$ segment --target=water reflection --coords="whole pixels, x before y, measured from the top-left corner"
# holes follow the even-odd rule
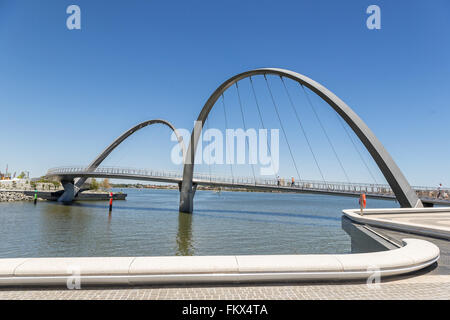
[[[193,216],[194,215],[180,212],[178,216],[178,230],[176,239],[177,247],[176,255],[186,256],[190,256],[194,254],[194,248],[192,238],[192,224]]]
[[[108,217],[107,224],[107,228],[108,234],[111,230],[111,224],[112,216],[112,212],[109,212]]]
[[[59,255],[67,252],[71,255],[70,251],[77,252],[79,247],[86,247],[86,243],[88,239],[92,238],[90,234],[93,222],[93,209],[76,206],[71,206],[55,203],[40,205],[38,211],[32,213],[39,215],[36,226],[38,230],[36,241],[38,248],[38,256],[51,256],[48,252],[55,252]]]
[[[129,190],[127,201],[117,201],[110,216],[107,202],[81,202],[68,206],[50,202],[39,202],[36,207],[31,203],[0,203],[0,257],[6,257],[115,256],[221,255],[262,254],[324,254],[377,251],[385,249],[359,227],[342,218],[341,209],[355,207],[354,199],[311,195],[269,194],[259,193],[223,193],[220,197],[210,192],[200,190],[196,196],[196,209],[193,215],[178,212],[178,195],[176,190],[148,190],[140,192]],[[371,200],[370,204],[379,207],[388,207],[390,202]]]

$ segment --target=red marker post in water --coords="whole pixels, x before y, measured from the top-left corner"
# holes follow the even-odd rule
[[[113,198],[113,194],[114,193],[110,192],[109,208],[109,213],[113,212],[112,211]]]

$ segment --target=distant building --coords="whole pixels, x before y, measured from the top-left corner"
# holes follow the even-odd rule
[[[0,172],[0,180],[11,180],[11,174],[9,173],[4,173]]]

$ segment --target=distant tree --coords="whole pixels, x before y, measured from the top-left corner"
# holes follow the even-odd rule
[[[103,180],[101,185],[104,190],[107,190],[111,188],[111,186],[108,178],[107,178],[103,179]]]
[[[56,190],[58,188],[62,185],[61,184],[59,181],[53,181],[51,182]]]
[[[19,179],[24,179],[26,176],[25,172],[22,171],[17,177]]]
[[[99,184],[95,178],[92,178],[90,185],[90,189],[93,190],[98,190],[99,188]]]

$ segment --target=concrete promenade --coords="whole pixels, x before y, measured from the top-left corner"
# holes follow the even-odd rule
[[[450,241],[448,240],[417,235],[413,235],[403,232],[387,229],[376,227],[368,227],[373,231],[378,233],[387,238],[391,241],[396,242],[400,241],[406,237],[413,237],[416,239],[420,239],[428,241],[433,243],[440,248],[440,256],[436,266],[437,267],[425,269],[427,275],[445,275],[450,276]]]
[[[450,245],[449,241],[418,236],[439,246],[441,253],[438,263],[411,274],[387,278],[381,277],[381,283],[369,285],[364,281],[328,282],[284,282],[265,284],[227,284],[179,285],[127,286],[81,286],[81,290],[69,290],[64,287],[0,287],[0,299],[51,300],[185,300],[197,299],[202,300],[219,299],[236,300],[314,300],[325,299],[344,300],[399,299],[403,300],[408,299],[420,300],[431,299],[450,300]],[[393,240],[398,241],[410,235],[394,231],[377,228],[372,229]]]
[[[441,238],[450,240],[450,207],[443,207],[439,208],[428,208],[398,209],[365,209],[362,216],[359,209],[344,210],[344,215],[355,222],[383,228],[401,231],[422,235]]]
[[[319,255],[184,257],[80,258],[0,259],[0,299],[54,299],[97,300],[152,299],[160,300],[173,299],[216,299],[243,300],[281,299],[285,300],[320,299],[419,299],[450,299],[450,244],[449,240],[418,236],[379,227],[369,227],[393,243],[404,243],[403,248],[371,253],[339,255]],[[405,223],[407,215],[419,215],[407,223],[417,223],[417,218],[423,223],[429,220],[428,227],[445,220],[439,215],[447,209],[425,208],[430,212],[423,221],[418,212],[397,213],[391,220],[398,216]],[[67,290],[65,284],[68,275],[68,267],[81,266],[81,289]],[[379,268],[380,282],[368,280],[374,266]],[[373,209],[373,216],[380,215],[380,209]],[[390,210],[418,210],[414,209],[385,209]],[[191,275],[194,281],[189,284]]]

